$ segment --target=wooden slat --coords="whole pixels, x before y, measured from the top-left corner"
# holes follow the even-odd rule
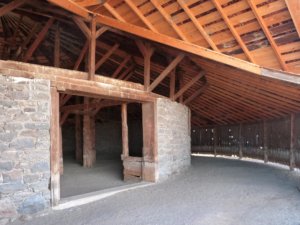
[[[195,100],[195,98],[199,97],[201,93],[202,94],[203,93],[208,86],[209,85],[206,85],[202,87],[193,93],[193,94],[183,101],[183,104],[187,105],[188,104],[194,100]]]

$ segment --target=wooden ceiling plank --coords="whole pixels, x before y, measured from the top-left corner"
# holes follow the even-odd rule
[[[40,31],[35,40],[31,45],[27,51],[24,57],[23,61],[26,62],[31,58],[33,54],[40,44],[44,39],[45,38],[47,33],[49,29],[52,25],[54,21],[54,18],[50,18],[45,25],[41,31]]]
[[[27,0],[14,0],[0,8],[0,17],[17,8],[21,6],[27,2],[29,1]]]
[[[216,45],[212,40],[203,27],[197,19],[193,13],[189,8],[185,2],[184,0],[176,0],[183,9],[192,21],[195,26],[202,35],[203,37],[208,43],[213,50],[220,52],[220,51]]]
[[[194,77],[179,90],[174,96],[174,100],[175,100],[181,96],[182,95],[193,85],[198,81],[205,75],[205,71],[202,71],[199,73]]]
[[[156,0],[151,0],[152,5],[153,4],[163,17],[169,24],[174,30],[181,39],[185,41],[189,42],[188,38],[185,35],[179,28],[175,22],[173,20],[169,14],[165,12],[165,11],[158,1]]]
[[[259,14],[257,8],[256,3],[252,0],[247,0],[256,18],[259,23],[273,50],[280,64],[282,69],[286,71],[288,70],[288,68],[286,64],[282,58],[279,50],[277,44],[276,44],[272,35],[264,21],[263,17]],[[300,23],[300,20],[299,21]]]
[[[169,74],[180,62],[180,61],[186,56],[182,53],[178,55],[165,69],[151,84],[148,91],[150,91],[150,92],[154,90],[157,86],[165,77],[169,75]]]
[[[299,38],[300,36],[300,8],[300,4],[299,0],[285,0],[285,2],[288,8],[290,13],[295,26],[298,33]]]
[[[221,15],[224,21],[230,30],[232,34],[243,50],[245,54],[250,61],[250,62],[255,63],[256,63],[253,57],[245,44],[238,33],[237,32],[234,27],[231,23],[230,20],[223,10],[222,6],[219,2],[218,0],[212,0],[216,8]]]
[[[132,1],[133,0],[125,0],[125,1],[127,4],[135,13],[143,22],[148,28],[154,32],[157,32],[158,33],[157,29],[153,26],[141,12],[138,8]]]
[[[119,44],[115,44],[112,48],[101,57],[101,60],[100,58],[96,64],[95,69],[96,72],[100,67],[102,65],[103,65],[106,60],[114,53],[117,48],[119,48]]]

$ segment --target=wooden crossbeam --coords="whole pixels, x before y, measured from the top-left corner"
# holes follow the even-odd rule
[[[0,17],[17,8],[21,6],[27,2],[29,1],[27,0],[14,0],[0,8]]]
[[[202,87],[193,93],[193,94],[183,101],[183,104],[187,105],[188,104],[191,102],[200,95],[207,89],[209,85],[207,83],[206,85]]]
[[[73,16],[73,19],[74,21],[81,30],[86,37],[86,38],[90,39],[91,37],[91,31],[84,21],[80,18],[76,16]]]
[[[295,26],[298,33],[299,38],[300,36],[300,8],[300,4],[299,0],[285,0],[285,2],[291,15],[293,21]]]
[[[104,3],[103,5],[105,8],[107,10],[117,19],[120,21],[125,22],[125,21],[113,7],[109,4],[108,3],[108,2]]]
[[[98,107],[102,107],[100,108],[114,106],[122,104],[122,102],[120,101],[102,100],[103,101],[92,103],[87,103],[71,105],[64,106],[60,108],[60,111],[64,113],[67,112],[71,113],[72,112],[78,110],[86,110],[88,107],[88,111],[91,111]]]
[[[283,70],[288,70],[288,68],[286,64],[282,58],[279,50],[277,45],[274,40],[271,33],[268,28],[268,27],[263,18],[258,12],[256,4],[253,0],[247,0],[256,18],[263,30],[265,35],[267,38],[278,60]],[[300,14],[300,11],[299,12]],[[299,21],[300,23],[300,20]]]
[[[114,72],[111,77],[114,78],[116,78],[121,71],[126,65],[127,63],[131,58],[131,56],[129,55],[124,58],[124,59],[117,68]]]
[[[165,69],[152,83],[150,86],[148,91],[153,91],[157,86],[165,77],[169,75],[169,74],[182,60],[182,59],[186,56],[182,53],[178,55]]]
[[[193,85],[205,75],[205,71],[202,71],[194,77],[179,90],[174,96],[174,100],[175,100],[184,94],[184,92],[185,92]]]
[[[37,37],[30,47],[29,48],[26,53],[23,60],[25,62],[27,62],[31,57],[40,44],[44,39],[45,38],[47,33],[49,29],[52,25],[54,21],[54,18],[50,18],[47,22],[43,28],[37,36]]]
[[[163,17],[169,24],[174,30],[181,39],[185,41],[188,41],[187,37],[184,34],[179,28],[175,22],[173,20],[169,14],[165,12],[165,11],[158,1],[156,0],[151,0],[152,5],[153,4]]]
[[[126,23],[98,14],[96,17],[98,22],[103,25],[105,25],[137,36],[169,46],[187,52],[215,61],[231,66],[233,66],[242,70],[261,75],[262,71],[261,67],[256,65],[237,58],[220,53],[213,51],[209,50],[206,48],[190,43],[179,40],[168,36],[163,34],[158,34],[147,29],[131,24]]]
[[[132,1],[133,0],[125,0],[125,1],[127,4],[135,13],[143,22],[149,29],[155,32],[159,32],[157,30],[149,21],[141,12],[138,8]]]
[[[197,19],[196,17],[185,2],[184,0],[177,0],[178,4],[182,7],[185,12],[192,21],[195,26],[202,35],[203,37],[208,43],[212,49],[219,52],[220,51],[216,45],[212,40],[203,27]]]
[[[115,44],[108,52],[106,52],[96,64],[95,68],[96,72],[100,67],[114,52],[119,46],[119,44]]]
[[[226,14],[225,13],[219,1],[217,0],[212,0],[218,12],[219,12],[223,19],[226,24],[230,30],[232,34],[240,46],[243,50],[245,54],[250,61],[251,62],[255,63],[255,61],[253,57],[245,44],[230,21],[230,20]]]
[[[97,39],[99,37],[109,29],[106,27],[102,27],[100,28],[96,31],[95,38]]]

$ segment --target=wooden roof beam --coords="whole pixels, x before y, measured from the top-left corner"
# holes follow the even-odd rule
[[[0,8],[0,17],[17,8],[21,6],[27,2],[29,1],[27,0],[14,0]]]
[[[174,30],[181,39],[185,41],[189,41],[185,35],[179,28],[175,22],[173,20],[170,15],[166,13],[162,6],[160,5],[160,1],[154,0],[150,0],[152,4],[153,4],[163,17],[169,24]]]
[[[300,4],[299,0],[285,0],[285,2],[291,15],[293,21],[295,26],[298,33],[299,38],[300,36],[300,8]]]
[[[62,8],[86,19],[90,19],[90,15],[92,13],[90,12],[86,9],[83,7],[82,7],[75,2],[71,0],[49,0],[47,1],[61,7]]]
[[[117,20],[124,22],[126,22],[113,7],[107,2],[102,5],[106,8],[104,9],[108,10]]]
[[[87,40],[84,45],[77,59],[73,68],[73,70],[78,70],[79,67],[83,59],[86,54],[87,51],[89,47],[89,40]]]
[[[237,58],[223,54],[218,52],[212,51],[208,49],[191,43],[185,42],[169,36],[162,34],[158,34],[149,30],[135,25],[122,22],[99,14],[97,14],[96,18],[99,23],[134,35],[162,44],[193,54],[199,56],[215,61],[241,69],[245,71],[251,72],[255,74],[261,75],[261,67],[259,66]]]
[[[54,21],[54,18],[50,18],[47,22],[43,28],[37,36],[37,37],[30,47],[29,48],[26,53],[24,57],[23,61],[26,62],[31,58],[33,54],[40,44],[44,39],[45,38],[47,33],[49,29],[52,25]]]
[[[119,46],[119,44],[115,44],[112,48],[101,57],[101,59],[99,59],[95,66],[95,67],[96,72],[100,67],[100,66],[104,64],[104,63],[114,52]]]
[[[256,18],[259,23],[273,50],[280,64],[282,69],[286,71],[288,68],[286,64],[283,60],[280,53],[278,48],[273,38],[271,33],[268,28],[263,18],[258,12],[256,4],[253,0],[247,0]],[[299,12],[300,14],[300,11]],[[300,20],[299,21],[300,23]]]
[[[174,100],[175,100],[181,96],[193,85],[198,81],[205,75],[205,71],[202,71],[199,73],[183,86],[174,96]]]
[[[154,32],[157,32],[158,33],[157,29],[153,26],[141,12],[138,8],[132,1],[133,0],[125,0],[125,1],[127,4],[135,13],[143,22],[148,28]]]
[[[151,84],[148,91],[153,91],[162,80],[167,76],[168,76],[171,71],[182,61],[185,56],[183,53],[179,54],[165,69]]]
[[[125,57],[123,61],[122,61],[118,67],[114,72],[111,77],[114,78],[116,78],[121,71],[126,65],[127,63],[131,58],[131,56],[129,55]]]
[[[212,0],[212,1],[216,8],[218,12],[219,12],[223,19],[226,24],[230,30],[232,34],[240,46],[243,50],[245,54],[250,61],[250,62],[255,63],[256,63],[250,52],[245,44],[238,33],[237,32],[234,27],[231,23],[230,20],[223,10],[222,6],[221,5],[218,0]]]
[[[187,4],[185,2],[187,1],[181,0],[177,0],[178,4],[182,7],[185,12],[192,21],[195,26],[213,50],[220,52],[219,48],[216,45],[212,40],[203,27],[192,12],[189,8]]]
[[[186,99],[183,101],[183,104],[187,105],[188,104],[194,100],[198,97],[207,89],[209,85],[206,83],[206,84],[196,91],[190,96]]]

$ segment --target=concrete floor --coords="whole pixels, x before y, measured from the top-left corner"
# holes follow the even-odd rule
[[[300,225],[300,193],[298,189],[300,182],[299,172],[293,172],[280,168],[264,164],[219,158],[193,157],[190,170],[165,182],[135,190],[124,192],[101,200],[97,202],[66,210],[50,212],[48,215],[25,222],[15,222],[15,224],[45,225],[56,224],[72,225],[76,224],[131,225],[147,224],[152,225],[179,225],[183,224],[192,225],[234,225],[238,224],[255,225],[261,224],[295,225]]]
[[[64,173],[61,177],[61,198],[64,198],[72,196],[79,195],[87,193],[120,186],[125,185],[128,183],[123,181],[123,169],[122,160],[118,159],[106,157],[107,158],[98,157],[96,164],[93,168],[85,168],[83,167],[73,159],[70,157],[64,157]]]

